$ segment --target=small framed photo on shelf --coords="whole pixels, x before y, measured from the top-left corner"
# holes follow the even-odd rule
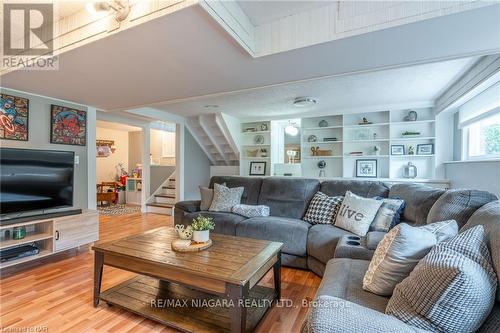
[[[391,145],[391,155],[405,155],[405,146],[403,145]]]
[[[263,176],[266,174],[266,170],[267,162],[250,162],[250,168],[249,175],[252,176]]]
[[[432,155],[434,152],[434,144],[418,144],[417,147],[417,155]]]
[[[371,135],[371,130],[368,128],[360,128],[362,129],[357,129],[353,130],[353,134],[352,139],[354,141],[362,141],[369,140],[372,138]]]
[[[375,159],[359,159],[357,160],[356,161],[356,177],[365,178],[377,178],[377,160]]]

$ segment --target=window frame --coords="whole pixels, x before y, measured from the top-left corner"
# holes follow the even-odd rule
[[[474,156],[470,156],[469,152],[470,140],[470,126],[471,126],[492,117],[500,116],[500,108],[496,108],[486,113],[486,117],[484,114],[468,121],[468,124],[462,128],[462,161],[487,160],[496,160],[500,159],[500,153],[487,155],[489,154],[478,155]]]

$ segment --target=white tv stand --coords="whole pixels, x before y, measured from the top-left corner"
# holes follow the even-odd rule
[[[19,245],[36,243],[40,250],[38,254],[6,262],[0,264],[0,268],[4,268],[35,260],[66,250],[74,248],[94,242],[99,239],[99,216],[97,211],[93,210],[83,210],[81,214],[52,218],[33,220],[32,221],[0,226],[0,249],[4,249]],[[26,236],[22,239],[12,239],[13,227],[26,226]],[[5,232],[10,229],[10,236],[5,238]]]

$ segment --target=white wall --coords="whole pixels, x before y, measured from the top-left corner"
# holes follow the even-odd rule
[[[96,132],[96,140],[111,140],[115,141],[116,151],[107,157],[96,157],[96,179],[98,183],[104,182],[115,181],[115,177],[118,171],[116,167],[119,163],[123,163],[125,170],[129,170],[128,164],[129,158],[129,136],[128,131],[124,131],[113,129],[97,127]]]
[[[491,192],[495,194],[500,198],[500,161],[463,162],[447,163],[445,168],[446,172],[446,177],[450,180],[452,188],[462,188],[483,190]]]

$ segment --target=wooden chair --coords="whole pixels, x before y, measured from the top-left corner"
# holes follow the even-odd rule
[[[107,202],[108,206],[117,202],[118,195],[117,190],[117,188],[121,186],[121,184],[116,182],[103,182],[99,184],[97,184],[97,202],[101,204],[102,206],[103,202]]]

